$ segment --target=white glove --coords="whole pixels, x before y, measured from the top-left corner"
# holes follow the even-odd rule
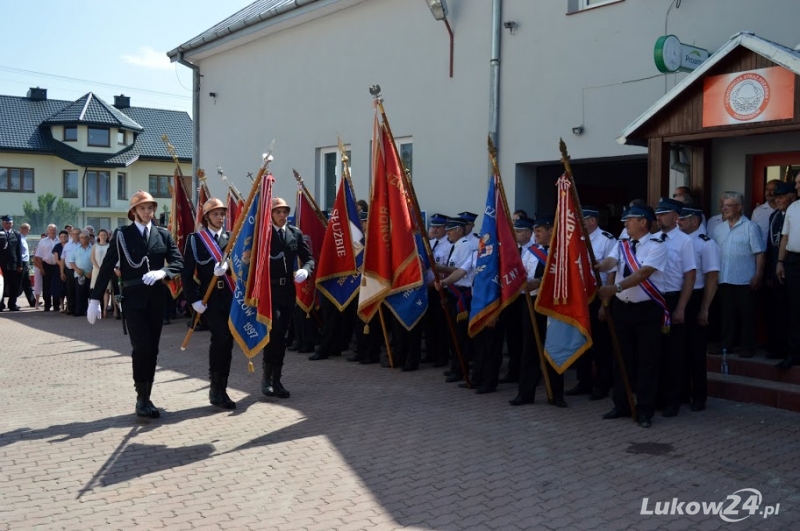
[[[91,299],[88,302],[87,314],[86,312],[88,322],[93,325],[97,320],[102,318],[101,302],[98,300]]]
[[[157,282],[165,278],[166,274],[163,270],[157,270],[153,271],[150,271],[144,275],[143,275],[142,279],[143,283],[149,286],[153,285]]]
[[[206,311],[207,307],[202,301],[196,301],[192,303],[192,307],[195,311],[195,312],[199,314],[203,314]]]
[[[228,263],[227,261],[223,263],[217,263],[214,268],[213,275],[219,277],[225,275],[228,269]]]
[[[299,269],[295,272],[294,281],[296,283],[301,283],[307,279],[309,275],[308,271],[304,269]]]

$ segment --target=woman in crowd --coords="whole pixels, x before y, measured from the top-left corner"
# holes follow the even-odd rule
[[[68,242],[69,234],[67,230],[61,230],[58,235],[59,241],[53,248],[53,253],[55,256],[57,265],[59,269],[59,275],[53,275],[51,289],[53,299],[58,302],[58,310],[61,314],[66,312],[65,297],[66,293],[65,280],[66,282],[65,265],[65,259],[63,251],[63,247]]]
[[[90,289],[94,289],[96,277],[102,264],[108,249],[108,241],[109,235],[107,229],[100,229],[97,235],[97,239],[96,244],[92,246],[91,259],[93,267],[92,271]],[[111,294],[111,282],[105,291],[102,303],[102,318],[106,318]],[[116,304],[112,302],[112,306],[115,318],[118,311]]]
[[[41,298],[43,291],[43,283],[42,271],[38,267],[34,266],[34,284],[33,286],[35,302],[35,309],[39,309],[42,303]],[[42,233],[40,237],[40,241],[45,238],[47,238],[47,233]],[[31,262],[33,262],[34,250],[31,250]]]

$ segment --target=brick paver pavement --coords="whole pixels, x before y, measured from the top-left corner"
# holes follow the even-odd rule
[[[514,386],[504,385],[498,393],[480,396],[443,382],[440,369],[427,368],[411,373],[334,359],[310,363],[303,354],[288,353],[284,379],[293,396],[288,400],[267,399],[259,393],[260,375],[247,373],[243,355],[235,352],[230,394],[239,404],[234,414],[207,405],[207,333],[196,333],[187,352],[178,349],[186,329],[182,319],[164,328],[153,400],[164,412],[161,420],[139,421],[135,416],[128,340],[117,321],[105,320],[90,328],[85,319],[27,310],[0,314],[0,529],[281,529],[335,530],[432,529],[440,530],[521,529],[568,530],[677,529],[797,529],[800,524],[800,417],[796,413],[712,399],[705,413],[683,412],[672,420],[657,416],[649,431],[628,420],[602,421],[599,416],[610,408],[610,402],[571,398],[567,411],[541,404],[512,408],[506,402],[515,395]],[[745,487],[760,490],[764,506],[780,503],[780,513],[765,520],[758,512],[736,525],[716,516],[641,516],[642,497],[655,501],[716,502]]]

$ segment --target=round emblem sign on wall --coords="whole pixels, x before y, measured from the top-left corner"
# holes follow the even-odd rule
[[[724,98],[725,111],[733,118],[740,121],[748,121],[754,119],[764,112],[770,102],[770,88],[766,79],[757,73],[746,73],[735,78],[726,88]]]

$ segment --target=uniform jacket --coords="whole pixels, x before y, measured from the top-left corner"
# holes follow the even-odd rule
[[[142,277],[149,271],[164,270],[167,278],[171,279],[180,274],[183,266],[183,258],[168,230],[152,223],[148,241],[144,241],[136,225],[133,223],[124,227],[116,229],[110,241],[108,250],[100,269],[90,299],[102,300],[103,290],[114,275],[114,269],[118,261],[122,275],[124,304],[132,308],[145,308],[149,297],[164,297],[162,282],[158,282],[151,287],[142,283]],[[132,263],[139,263],[145,256],[149,259],[136,268],[132,267],[125,253],[126,249]]]
[[[184,297],[189,304],[202,300],[208,287],[212,282],[215,286],[208,301],[209,306],[223,305],[229,309],[232,299],[232,294],[226,282],[220,277],[215,277],[213,273],[216,262],[198,233],[193,233],[188,237],[184,254],[184,266],[181,274],[182,280]],[[220,235],[219,246],[223,254],[230,240],[230,231],[223,231]],[[222,287],[218,287],[218,282],[222,282]]]
[[[284,227],[286,231],[286,242],[282,242],[274,225],[270,248],[270,274],[272,298],[273,303],[288,305],[294,304],[296,296],[294,284],[294,272],[297,268],[298,258],[301,264],[300,268],[305,269],[310,273],[314,270],[315,264],[312,255],[300,229],[287,223]]]
[[[0,229],[0,267],[5,269],[14,271],[23,265],[22,258],[21,236],[18,231],[13,229],[7,233]]]

